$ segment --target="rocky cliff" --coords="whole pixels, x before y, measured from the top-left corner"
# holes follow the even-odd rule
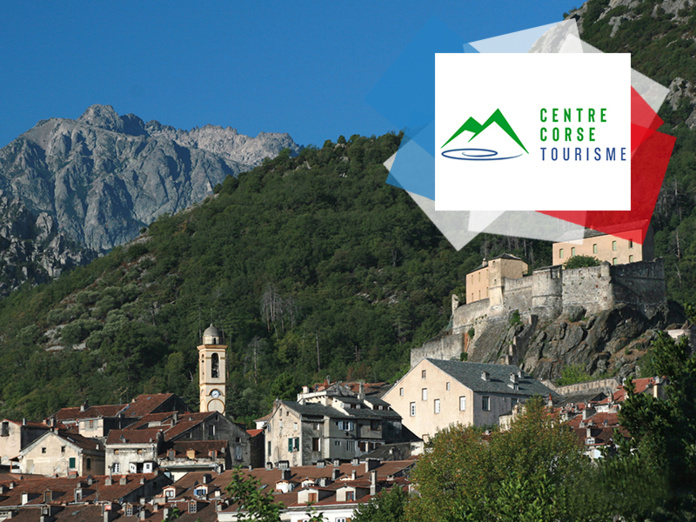
[[[648,314],[634,306],[623,304],[595,314],[588,314],[580,307],[551,321],[541,321],[535,316],[511,316],[488,321],[475,335],[473,341],[468,348],[468,361],[515,364],[539,379],[558,380],[566,366],[577,365],[589,374],[598,377],[602,375],[625,377],[635,372],[657,331],[684,322],[683,310],[671,303],[651,309]]]
[[[3,261],[1,293],[25,281],[39,281],[57,274],[67,267],[83,263],[108,250],[135,237],[142,228],[164,213],[176,213],[205,198],[227,176],[251,169],[267,157],[273,157],[286,147],[297,153],[299,148],[288,134],[261,133],[255,138],[242,135],[233,129],[210,126],[183,131],[153,121],[146,124],[134,114],[119,116],[111,106],[93,105],[76,120],[55,118],[42,121],[0,150],[0,184],[3,212],[0,218],[0,241],[3,246],[0,257]]]

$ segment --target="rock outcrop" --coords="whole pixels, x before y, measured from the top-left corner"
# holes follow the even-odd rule
[[[137,236],[142,228],[164,213],[176,213],[204,199],[225,177],[249,170],[268,157],[273,157],[286,147],[297,153],[300,147],[286,134],[262,133],[254,138],[242,135],[233,129],[210,126],[183,131],[153,121],[146,124],[134,114],[119,116],[110,105],[93,105],[76,120],[55,118],[42,121],[0,150],[0,189],[6,210],[0,223],[3,247],[0,257],[17,268],[18,279],[13,281],[10,273],[5,271],[5,288],[13,288],[25,281],[43,280],[30,274],[56,275],[67,267],[85,262]]]

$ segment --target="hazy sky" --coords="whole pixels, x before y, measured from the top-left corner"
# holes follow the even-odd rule
[[[0,148],[41,120],[52,117],[77,118],[91,103],[111,104],[119,114],[134,113],[146,121],[155,120],[183,129],[212,124],[235,127],[241,134],[256,135],[259,131],[288,132],[298,143],[322,145],[325,140],[354,134],[373,135],[396,129],[363,100],[368,92],[428,19],[435,15],[462,36],[463,43],[562,20],[562,13],[582,4],[578,1],[551,0],[414,1],[408,0],[247,2],[215,1],[64,1],[58,2],[1,2],[0,7]]]

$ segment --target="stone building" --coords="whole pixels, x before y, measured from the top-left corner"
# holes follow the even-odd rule
[[[214,411],[224,414],[226,409],[226,346],[222,341],[221,333],[211,324],[204,332],[202,338],[202,344],[198,346],[199,358],[199,385],[200,405],[199,409],[201,412]]]
[[[19,456],[20,451],[26,447],[32,442],[49,430],[51,427],[43,423],[31,422],[25,420],[17,421],[9,419],[3,419],[0,423],[0,465],[9,469]]]
[[[577,255],[590,256],[609,263],[615,265],[652,260],[654,256],[654,249],[652,229],[650,228],[643,241],[639,242],[642,237],[642,231],[638,230],[625,232],[624,237],[615,236],[587,229],[583,240],[569,241],[562,241],[552,244],[553,265],[559,265],[564,264],[572,257]]]
[[[426,441],[438,431],[457,423],[480,426],[497,424],[500,416],[508,412],[517,404],[535,395],[545,398],[556,395],[553,391],[515,366],[429,359],[423,359],[415,366],[386,393],[384,398],[402,418],[403,426]]]
[[[77,434],[60,429],[53,429],[46,432],[21,451],[19,457],[20,467],[23,473],[37,474],[52,476],[78,476],[92,474],[103,474],[105,469],[104,446],[99,441],[83,437]]]
[[[382,399],[375,397],[367,397],[360,391],[356,394],[338,383],[318,392],[305,388],[298,396],[298,401],[276,401],[265,429],[266,447],[265,460],[270,463],[287,462],[292,466],[312,464],[324,460],[350,460],[365,454],[384,444],[403,440],[401,417]]]
[[[503,278],[514,279],[518,279],[523,277],[528,271],[528,265],[518,257],[508,254],[504,254],[489,260],[484,260],[482,265],[466,276],[466,304],[485,299],[491,298],[491,302],[499,301],[502,297]]]
[[[189,413],[169,412],[144,416],[137,422],[122,430],[112,430],[106,441],[106,469],[114,473],[130,473],[151,472],[159,466],[158,459],[161,454],[165,460],[171,455],[167,451],[174,448],[174,443],[195,441],[211,443],[212,448],[214,441],[227,441],[226,451],[230,453],[229,460],[232,465],[249,465],[251,460],[249,437],[244,428],[217,412],[205,412]],[[226,457],[221,460],[216,458],[216,463],[227,463]]]

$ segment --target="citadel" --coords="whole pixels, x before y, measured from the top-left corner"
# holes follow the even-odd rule
[[[642,260],[653,256],[649,242],[643,246],[629,240],[601,234],[592,234],[581,243],[557,243],[553,245],[554,265],[529,272],[527,263],[515,256],[506,254],[487,260],[466,276],[466,296],[453,294],[452,299],[452,321],[447,333],[425,343],[422,347],[413,349],[411,355],[411,367],[425,358],[458,359],[469,351],[483,330],[513,316],[525,324],[548,323],[565,314],[570,316],[600,313],[624,305],[629,305],[649,316],[666,302],[665,273],[662,259]],[[562,263],[567,260],[567,252],[571,257],[577,255],[589,255],[603,260],[599,266],[565,269]]]

